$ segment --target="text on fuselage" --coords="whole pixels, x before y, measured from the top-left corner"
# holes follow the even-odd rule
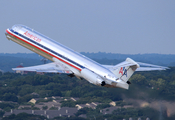
[[[28,37],[38,42],[41,42],[41,39],[31,34],[30,34],[27,30],[24,34]]]

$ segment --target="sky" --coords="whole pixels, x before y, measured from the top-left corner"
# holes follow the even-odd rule
[[[1,0],[0,3],[0,53],[32,53],[31,51],[11,41],[7,40],[4,33],[6,29],[11,27],[16,24],[22,24],[34,29],[39,32],[78,52],[88,52],[92,53],[101,52],[111,53],[132,54],[158,53],[161,54],[175,54],[175,0],[65,0],[14,0]]]

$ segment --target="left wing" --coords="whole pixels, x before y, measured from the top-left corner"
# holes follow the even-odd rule
[[[18,71],[16,70],[24,71],[28,71],[39,72],[54,73],[68,73],[68,74],[72,73],[72,71],[68,69],[68,68],[61,64],[55,62],[51,62],[53,63],[50,63],[42,65],[33,66],[29,67],[17,68],[12,68],[12,70]]]

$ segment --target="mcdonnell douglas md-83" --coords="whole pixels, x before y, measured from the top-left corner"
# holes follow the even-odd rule
[[[113,66],[111,65],[102,65],[67,47],[57,42],[26,26],[22,25],[14,25],[12,28],[6,29],[6,35],[7,39],[11,40],[21,45],[42,56],[52,61],[52,63],[50,63],[42,65],[27,67],[21,68],[13,68],[13,70],[30,71],[42,72],[51,73],[63,73],[67,74],[72,77],[75,76],[80,79],[84,78],[85,79],[91,83],[99,86],[110,87],[117,87],[125,89],[129,88],[130,81],[128,81],[129,79],[135,71],[143,71],[160,70],[164,70],[168,68],[166,67],[149,64],[138,62],[136,62],[128,57],[125,61]],[[145,67],[140,67],[140,65],[142,65]]]

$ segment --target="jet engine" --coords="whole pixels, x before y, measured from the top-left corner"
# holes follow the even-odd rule
[[[91,83],[99,86],[104,86],[105,84],[105,82],[100,76],[93,72],[87,69],[82,69],[81,74],[82,77]]]

